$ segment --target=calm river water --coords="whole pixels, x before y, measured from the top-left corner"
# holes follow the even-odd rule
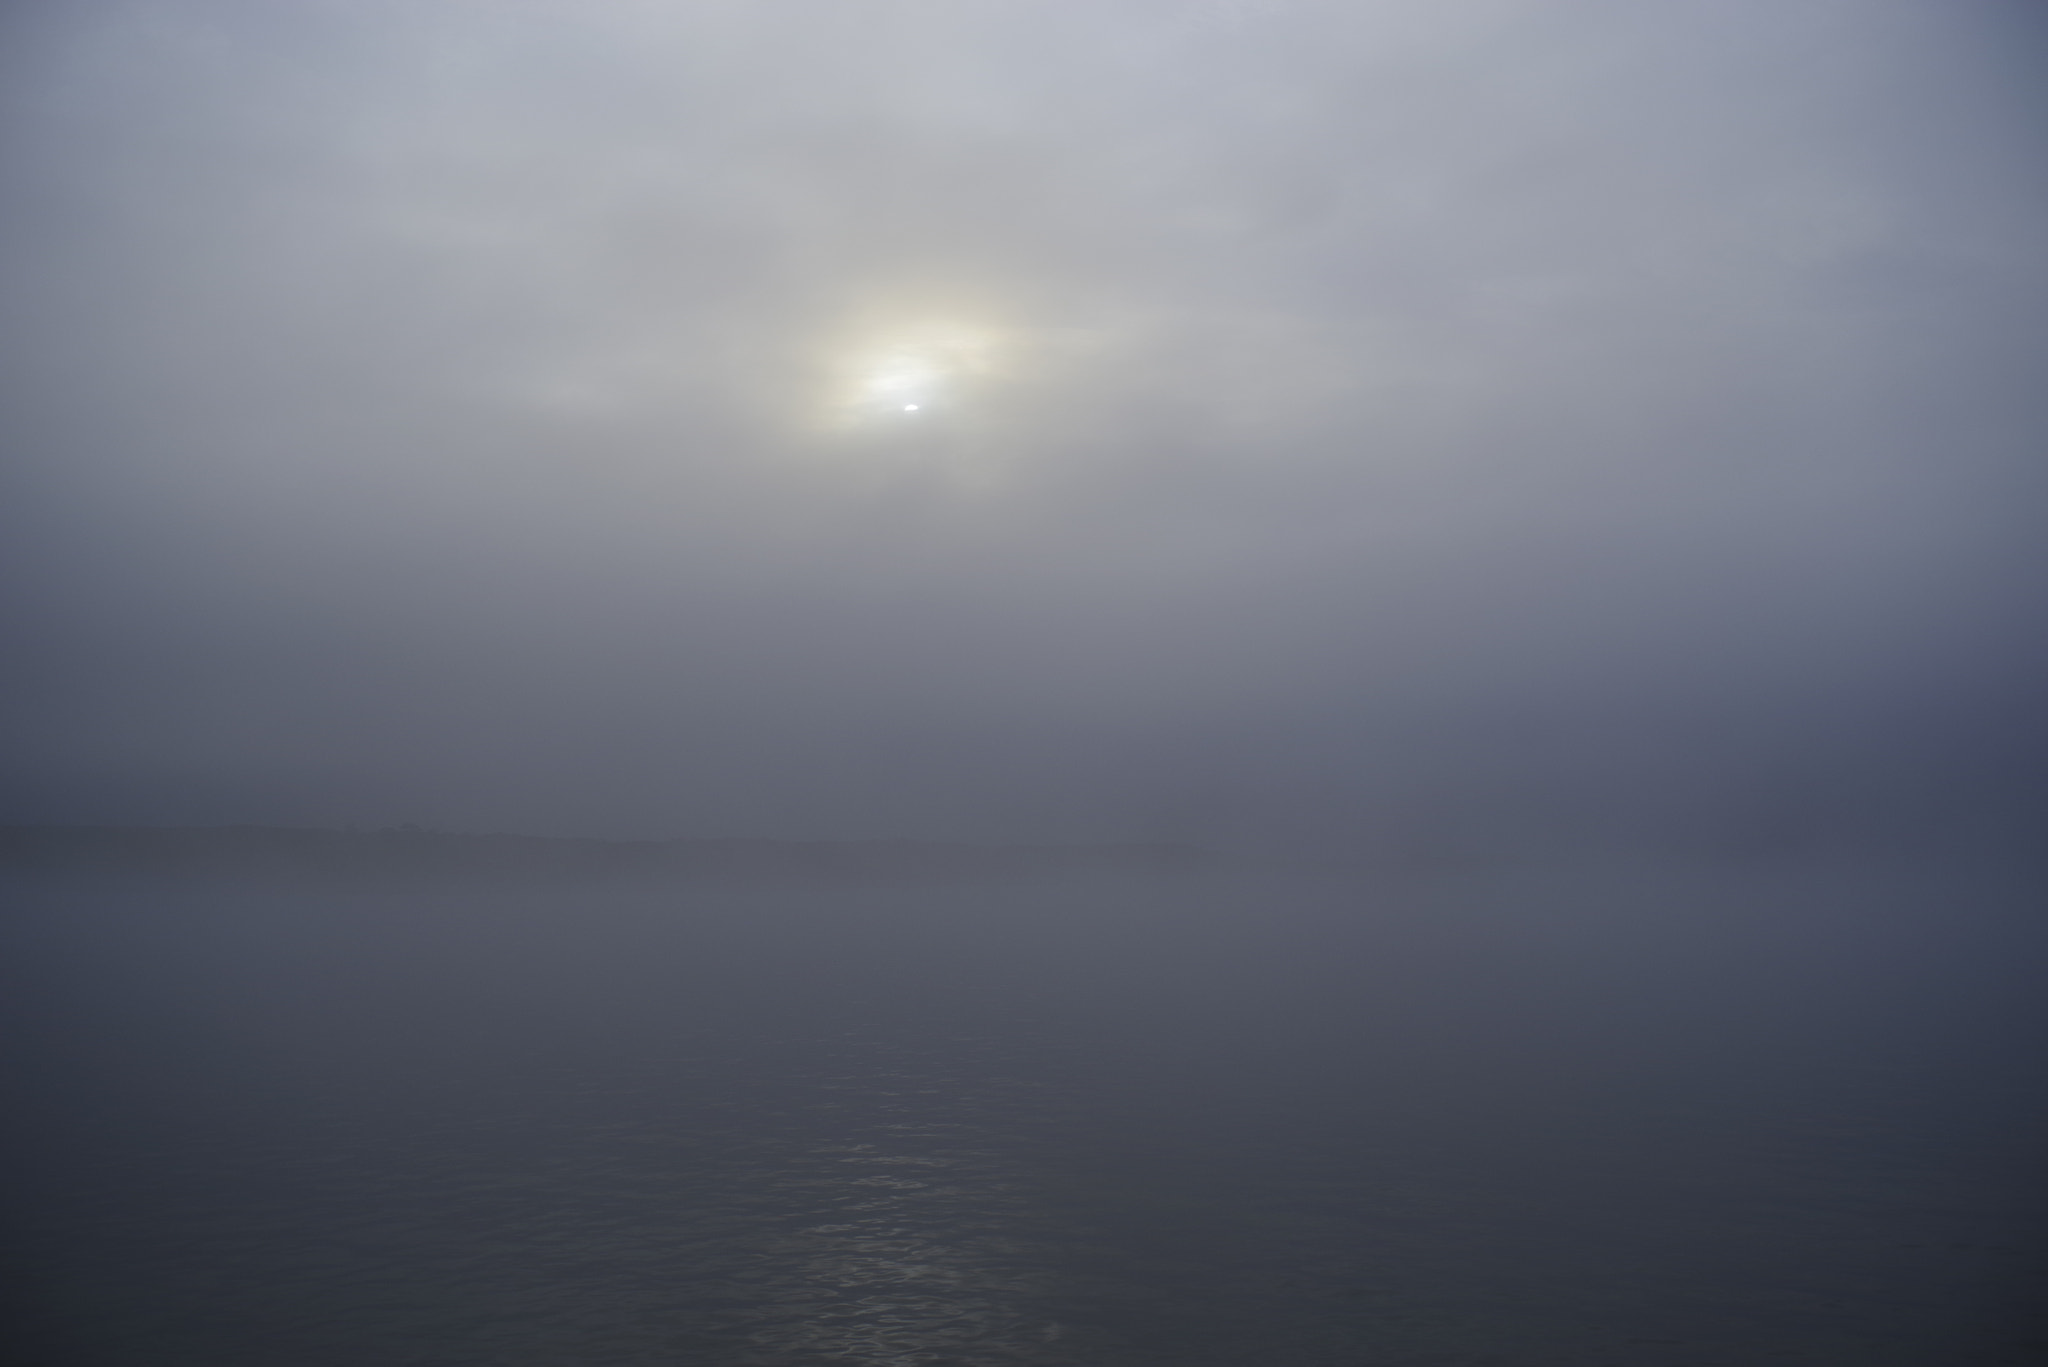
[[[979,886],[370,887],[15,880],[4,933],[15,1125],[11,1270],[19,1361],[56,1367],[655,1367],[1174,1367],[1938,1365],[2048,1361],[2023,1313],[2042,1261],[2043,929],[2017,878],[1929,867],[1607,865],[1408,878],[1085,878]]]

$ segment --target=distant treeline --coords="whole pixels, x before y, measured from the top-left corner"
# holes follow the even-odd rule
[[[252,826],[172,828],[144,827],[14,827],[0,827],[0,868],[51,871],[92,871],[141,875],[258,874],[349,876],[677,877],[700,876],[898,877],[1015,875],[1078,870],[1162,870],[1194,867],[1202,856],[1192,847],[1166,843],[989,845],[906,841],[825,842],[754,839],[620,840],[445,832],[406,827],[362,831]]]

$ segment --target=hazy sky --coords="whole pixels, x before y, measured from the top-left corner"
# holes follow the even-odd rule
[[[2040,751],[2041,577],[2046,47],[2026,5],[1922,0],[54,0],[4,12],[4,245],[10,820],[423,824],[603,834],[1233,839],[1411,824],[1527,823],[1560,811],[1806,810],[1884,790],[1939,805],[2016,791]]]

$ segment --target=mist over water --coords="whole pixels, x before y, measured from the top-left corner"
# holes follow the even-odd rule
[[[2033,1361],[2027,1287],[2043,1266],[2042,930],[2023,883],[1905,864],[1598,865],[1408,877],[1098,875],[955,885],[313,889],[261,884],[16,883],[7,931],[12,1033],[37,1042],[16,1246],[35,1361],[58,1363],[976,1364],[1351,1363],[1912,1364]]]
[[[2040,1361],[2048,1331],[2023,1319],[2042,1266],[2041,854],[2048,817],[2048,539],[2042,536],[2048,26],[2032,4],[1985,0],[16,0],[0,10],[0,904],[15,1340],[31,1367],[593,1367],[1478,1367],[1952,1367]]]

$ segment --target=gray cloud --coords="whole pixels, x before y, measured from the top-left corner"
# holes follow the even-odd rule
[[[429,821],[625,833],[1088,835],[1342,832],[1404,812],[1651,807],[1974,781],[2028,748],[2038,430],[2040,142],[2017,15],[1991,6],[1890,3],[1545,4],[491,3],[270,5],[186,0],[20,10],[7,144],[9,364],[16,492],[8,550],[20,658],[13,810],[27,819]],[[872,386],[890,365],[924,373],[915,415]]]

